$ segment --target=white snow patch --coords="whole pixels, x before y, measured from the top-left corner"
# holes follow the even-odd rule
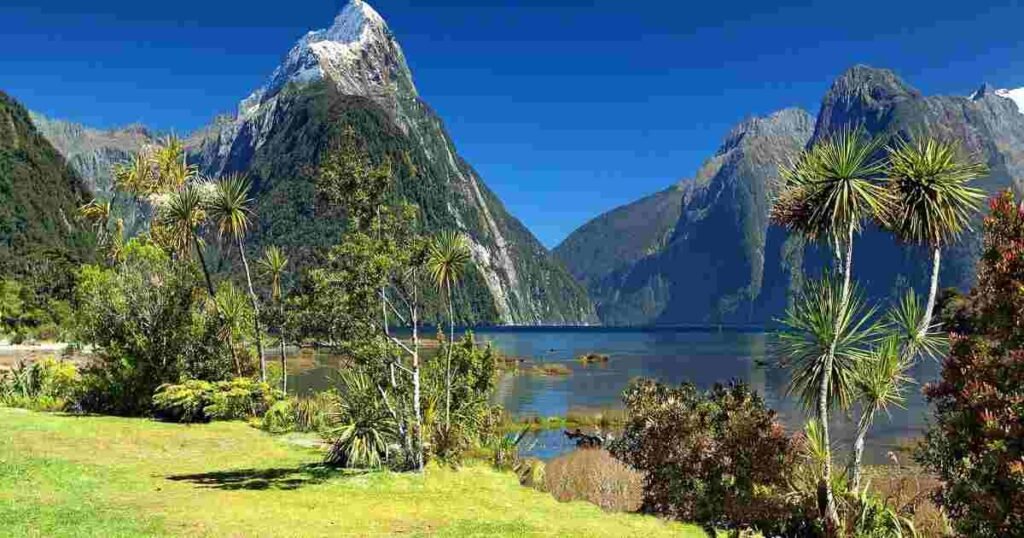
[[[1016,89],[1004,89],[996,90],[994,94],[1014,101],[1021,113],[1024,113],[1024,88],[1018,88]]]

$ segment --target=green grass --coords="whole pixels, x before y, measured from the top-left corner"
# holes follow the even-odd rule
[[[340,472],[319,466],[320,454],[292,443],[286,437],[274,437],[237,422],[190,426],[108,417],[72,417],[0,408],[0,536],[78,537],[165,536],[369,536],[392,535],[423,536],[704,536],[697,528],[638,515],[605,513],[595,506],[581,502],[559,503],[548,495],[520,486],[513,474],[500,473],[483,466],[469,466],[457,471],[433,467],[423,476],[379,472],[375,473]]]

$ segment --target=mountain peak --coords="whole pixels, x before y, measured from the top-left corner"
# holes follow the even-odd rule
[[[382,16],[364,0],[350,0],[342,9],[328,28],[308,32],[294,46],[264,86],[257,90],[240,104],[239,116],[248,116],[264,103],[274,98],[283,89],[291,83],[303,84],[328,78],[343,94],[369,97],[379,101],[393,101],[393,95],[400,89],[415,97],[416,91],[401,49]],[[389,102],[385,108],[393,110],[394,104]]]
[[[350,0],[335,18],[331,27],[326,30],[320,31],[327,40],[342,43],[352,43],[360,41],[370,27],[386,27],[386,23],[376,10],[362,0]],[[313,31],[307,35],[316,35],[318,31]]]
[[[876,101],[887,101],[902,98],[921,97],[920,92],[906,83],[891,70],[873,67],[861,64],[857,64],[845,71],[833,84],[826,98],[833,97],[857,97],[866,98]]]

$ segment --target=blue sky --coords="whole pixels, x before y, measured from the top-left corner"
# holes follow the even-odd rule
[[[598,214],[692,175],[732,125],[748,116],[797,105],[816,113],[819,99],[834,78],[855,62],[891,68],[925,93],[967,94],[985,80],[999,87],[1024,87],[1024,8],[1011,3],[890,1],[827,2],[580,0],[459,1],[454,0],[371,0],[401,41],[421,93],[445,120],[460,150],[516,215],[548,246],[554,246],[580,224]],[[273,3],[233,0],[179,0],[171,4],[120,0],[0,0],[0,88],[44,114],[104,127],[140,122],[160,130],[188,131],[207,123],[214,114],[233,110],[238,101],[263,82],[297,38],[310,29],[328,26],[343,0],[293,0]]]

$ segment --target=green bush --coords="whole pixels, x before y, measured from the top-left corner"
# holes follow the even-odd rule
[[[292,399],[287,399],[276,402],[272,405],[263,416],[260,424],[260,428],[268,432],[276,434],[287,433],[296,430],[296,402]]]
[[[309,397],[291,398],[275,402],[263,416],[260,427],[271,433],[285,433],[293,431],[306,432],[325,432],[331,428],[332,422],[340,410],[338,395],[332,391],[326,391],[317,393]]]
[[[53,358],[46,358],[29,365],[21,364],[16,368],[0,376],[0,404],[12,407],[21,407],[45,411],[63,411],[75,406],[81,385],[81,377],[77,368],[73,363]]]
[[[350,468],[378,468],[384,466],[399,468],[409,464],[403,459],[399,445],[399,426],[378,397],[376,387],[371,377],[365,372],[358,369],[342,371],[339,398],[340,406],[332,427],[325,433],[332,443],[326,458],[328,464]]]
[[[215,420],[235,420],[257,418],[264,416],[283,396],[279,391],[264,383],[248,378],[236,378],[230,381],[212,382],[197,380],[188,380],[181,384],[166,384],[159,387],[153,397],[153,405],[159,418],[170,421],[186,423],[200,423]]]
[[[188,379],[216,381],[228,378],[233,370],[219,314],[207,297],[202,276],[194,265],[174,260],[158,247],[133,240],[126,245],[123,262],[113,267],[90,265],[82,269],[77,288],[75,326],[76,340],[94,346],[94,360],[84,373],[86,392],[81,402],[87,411],[119,415],[146,415],[151,413],[154,392],[162,385]]]

